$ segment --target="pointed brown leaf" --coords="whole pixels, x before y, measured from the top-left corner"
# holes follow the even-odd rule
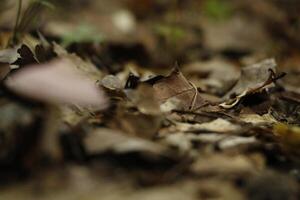
[[[174,97],[181,101],[184,110],[194,110],[198,108],[199,108],[205,104],[205,101],[201,98],[200,94],[195,86],[187,80],[181,72],[176,68],[171,72],[171,74],[167,76],[156,82],[153,86],[157,100],[161,103],[167,102],[166,101],[171,98]]]

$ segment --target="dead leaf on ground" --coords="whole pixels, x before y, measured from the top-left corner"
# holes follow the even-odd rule
[[[284,74],[278,75],[275,74],[276,70],[276,64],[274,59],[268,59],[259,63],[246,67],[242,69],[241,76],[239,80],[235,86],[225,95],[225,99],[227,99],[231,96],[234,95],[235,97],[230,99],[224,103],[220,104],[221,107],[226,108],[231,108],[238,104],[239,103],[241,99],[250,94],[253,94],[261,91],[271,86],[273,82],[282,77],[283,75]]]
[[[153,86],[155,93],[157,99],[161,104],[165,102],[170,98],[175,97],[181,101],[183,105],[183,109],[186,110],[195,110],[199,108],[207,103],[202,99],[196,87],[186,79],[180,71],[176,68],[175,68],[170,75],[167,76],[156,82]]]
[[[23,44],[22,44],[20,48],[18,48],[17,52],[19,55],[16,61],[12,63],[12,65],[16,65],[20,67],[32,64],[34,64],[38,63],[35,57],[34,53],[27,45]]]
[[[108,75],[104,77],[101,81],[101,85],[106,88],[110,90],[121,90],[123,89],[121,80],[117,77],[113,75]]]

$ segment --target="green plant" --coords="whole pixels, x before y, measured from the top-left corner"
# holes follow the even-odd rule
[[[209,17],[216,20],[221,20],[229,18],[232,14],[233,10],[231,5],[228,1],[220,0],[206,0],[204,4],[204,13]]]
[[[178,26],[171,24],[172,25],[166,24],[160,24],[156,26],[155,25],[155,30],[157,34],[163,38],[169,43],[173,45],[175,45],[176,44],[178,40],[180,40],[184,38],[186,34],[186,31],[182,28]]]
[[[104,36],[98,33],[97,32],[94,28],[87,24],[80,24],[79,26],[75,28],[76,29],[71,32],[67,32],[62,38],[62,44],[63,46],[67,46],[75,42],[94,42],[98,43],[102,41],[103,41]],[[73,33],[75,32],[76,34]]]
[[[44,8],[54,8],[53,5],[46,0],[32,0],[29,5],[22,14],[22,8],[23,2],[22,0],[18,0],[18,4],[17,13],[13,34],[10,44],[13,45],[18,43],[19,38],[22,34],[27,32],[30,27],[34,24],[37,18],[42,12]]]

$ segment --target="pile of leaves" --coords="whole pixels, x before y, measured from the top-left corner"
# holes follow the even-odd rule
[[[137,6],[134,0],[129,0],[126,5],[128,10],[113,14],[112,20],[123,35],[116,39],[111,29],[111,38],[91,37],[95,34],[85,27],[78,30],[78,37],[58,33],[58,28],[41,27],[33,23],[40,15],[42,8],[53,8],[48,1],[33,1],[22,11],[20,6],[15,26],[0,31],[0,194],[3,199],[202,199],[299,199],[300,163],[300,94],[297,68],[284,68],[280,65],[298,64],[297,60],[280,57],[276,59],[267,56],[270,52],[260,49],[260,44],[252,43],[253,38],[274,44],[264,37],[268,29],[261,32],[265,34],[257,34],[261,29],[254,25],[250,31],[259,35],[245,36],[238,24],[248,25],[245,16],[234,17],[231,4],[246,10],[243,3],[224,4],[214,0],[200,5],[207,10],[200,25],[191,20],[175,24],[167,22],[154,27],[148,23],[164,18],[163,13],[173,14],[178,12],[178,8],[172,9],[172,1],[145,1]],[[184,20],[195,6],[195,2],[189,2],[185,6],[178,2]],[[233,35],[218,39],[214,35],[220,31],[226,34],[236,34],[247,39],[243,41]],[[141,26],[136,30],[135,40],[125,39],[135,26]],[[273,19],[279,24],[285,22],[287,14],[283,8],[281,18]],[[269,24],[271,19],[266,16],[258,16],[258,22]],[[78,9],[78,5],[93,4],[87,1],[76,1],[73,10]],[[294,40],[292,31],[287,35],[281,35],[282,40]],[[251,7],[248,12],[255,12],[257,8]],[[282,55],[282,51],[274,52],[275,56]],[[266,5],[278,8],[271,2]],[[229,17],[228,21],[217,21]],[[290,50],[297,56],[297,50]]]

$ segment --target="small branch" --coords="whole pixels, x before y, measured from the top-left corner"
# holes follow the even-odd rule
[[[17,37],[18,27],[21,15],[22,5],[22,0],[19,0],[18,3],[18,8],[16,22],[14,28],[12,40],[12,43],[15,43],[17,39]]]

